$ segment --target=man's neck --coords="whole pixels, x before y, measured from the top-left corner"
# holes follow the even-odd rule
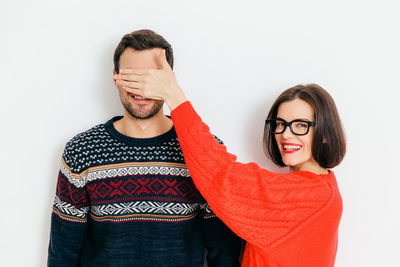
[[[148,119],[138,119],[134,117],[124,110],[124,117],[118,121],[114,122],[114,126],[117,131],[127,136],[135,138],[149,138],[161,135],[165,133],[171,129],[173,125],[172,120],[167,117],[163,114],[162,110],[158,113],[152,117]]]

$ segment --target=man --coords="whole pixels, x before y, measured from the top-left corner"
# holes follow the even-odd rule
[[[48,266],[119,266],[123,267],[140,266],[202,267],[204,263],[204,248],[208,249],[207,260],[208,266],[239,266],[240,241],[212,212],[195,187],[187,170],[172,122],[162,111],[163,101],[147,99],[134,95],[123,90],[119,80],[114,79],[124,110],[124,116],[114,118],[74,137],[66,146],[63,154],[61,167],[58,177],[56,196],[53,208],[48,262]],[[114,74],[118,74],[120,69],[161,69],[157,55],[163,50],[170,66],[173,67],[173,53],[170,44],[161,36],[149,30],[140,30],[124,36],[116,49],[114,56]]]

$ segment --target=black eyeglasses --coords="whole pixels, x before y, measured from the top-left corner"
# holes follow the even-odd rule
[[[316,123],[299,119],[294,120],[290,122],[286,122],[285,120],[279,118],[275,119],[268,119],[265,121],[268,127],[269,131],[273,134],[279,134],[283,133],[288,125],[292,133],[299,136],[308,134],[310,127],[316,125]]]

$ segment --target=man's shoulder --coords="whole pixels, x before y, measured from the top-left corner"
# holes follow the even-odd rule
[[[222,140],[215,135],[213,133],[214,138],[221,144],[224,144]]]
[[[104,124],[99,124],[87,130],[76,135],[66,143],[63,154],[63,158],[66,164],[72,167],[79,162],[87,161],[85,159],[90,157],[96,149],[102,148],[106,142],[112,142],[113,138],[106,129],[106,124],[102,123]]]
[[[77,144],[79,147],[86,146],[91,143],[96,143],[103,139],[105,137],[109,136],[108,132],[106,131],[105,124],[99,124],[83,132],[77,134],[67,142],[66,147],[66,149],[70,150],[76,148]]]

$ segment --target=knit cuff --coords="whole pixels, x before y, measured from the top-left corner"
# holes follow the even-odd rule
[[[182,130],[189,127],[194,121],[199,120],[201,121],[201,119],[194,109],[190,101],[185,101],[187,102],[182,103],[171,112],[171,118],[173,121],[175,128],[177,131]]]

